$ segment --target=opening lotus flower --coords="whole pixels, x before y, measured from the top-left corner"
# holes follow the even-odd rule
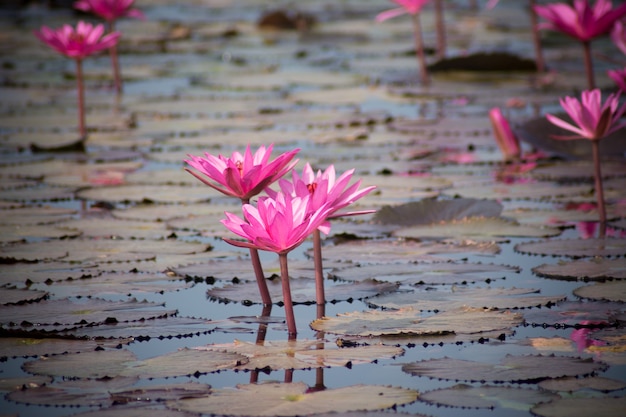
[[[429,84],[429,79],[427,67],[425,59],[425,54],[420,20],[419,15],[424,5],[431,1],[429,0],[390,0],[402,7],[391,9],[380,13],[374,18],[378,23],[404,14],[410,14],[413,20],[415,42],[416,54],[420,71],[421,82],[425,85]]]
[[[323,173],[320,169],[316,173],[308,162],[303,169],[301,177],[294,169],[292,173],[292,182],[282,179],[278,181],[279,187],[283,193],[302,198],[310,196],[309,209],[314,212],[327,205],[329,209],[327,219],[344,216],[372,213],[373,210],[339,213],[337,212],[366,195],[377,187],[371,186],[359,190],[361,182],[360,180],[348,187],[350,181],[354,172],[354,169],[345,172],[337,179],[334,165],[329,166]],[[328,222],[325,222],[313,232],[316,287],[316,301],[319,307],[325,304],[324,281],[321,249],[321,240],[320,231],[327,234],[330,227]],[[276,198],[278,193],[270,189],[265,190],[272,197]]]
[[[200,173],[184,168],[190,173],[207,185],[226,195],[238,198],[245,204],[249,203],[251,198],[257,195],[271,184],[279,179],[295,166],[298,161],[293,159],[299,148],[282,154],[270,162],[273,145],[266,147],[261,145],[253,155],[249,144],[243,154],[234,151],[230,157],[225,157],[221,155],[215,156],[205,152],[205,158],[189,155],[191,159],[185,160],[189,165],[199,171]],[[251,260],[255,273],[256,278],[264,305],[271,305],[271,299],[256,247],[250,247]]]
[[[311,208],[312,195],[306,195],[302,197],[281,192],[277,192],[274,197],[260,197],[256,207],[250,204],[244,204],[242,208],[245,220],[232,213],[226,212],[226,218],[221,222],[232,232],[248,240],[241,241],[224,238],[225,241],[235,246],[274,252],[279,255],[283,296],[289,334],[293,335],[297,333],[290,290],[287,260],[287,254],[304,242],[306,238],[326,222],[327,217],[332,211],[332,207],[328,204],[316,209]]]
[[[623,69],[609,70],[607,72],[608,76],[615,82],[621,93],[622,92],[626,92],[626,67],[622,68]]]
[[[491,121],[496,141],[504,156],[504,160],[509,160],[519,158],[521,154],[521,151],[518,138],[513,132],[508,121],[502,113],[501,108],[492,108],[489,112],[489,116]]]
[[[58,52],[76,61],[76,73],[78,96],[79,126],[79,131],[82,139],[86,138],[85,114],[84,105],[84,88],[82,68],[82,60],[87,57],[109,48],[115,46],[119,40],[120,34],[115,32],[104,35],[104,27],[102,24],[94,25],[83,21],[79,21],[75,28],[67,24],[56,30],[50,28],[46,26],[42,26],[40,30],[33,32],[38,38]]]
[[[543,29],[556,30],[581,41],[584,49],[584,57],[589,89],[595,88],[590,42],[596,37],[607,34],[612,30],[616,22],[626,14],[626,2],[614,8],[610,0],[597,0],[593,6],[586,0],[574,0],[573,6],[566,3],[556,3],[544,5],[538,5],[534,7],[536,13],[547,21],[538,26]]]
[[[626,104],[619,105],[619,93],[611,94],[603,104],[602,102],[600,89],[582,92],[581,101],[573,97],[565,97],[560,100],[561,105],[572,119],[574,124],[568,122],[547,113],[546,117],[551,123],[576,134],[569,136],[556,136],[553,138],[561,140],[586,139],[591,140],[594,165],[595,186],[600,218],[600,237],[604,237],[606,233],[606,212],[604,200],[599,151],[599,141],[610,134],[626,126],[626,122],[619,120],[626,110]]]
[[[104,19],[107,23],[109,32],[114,32],[115,20],[122,17],[131,17],[141,19],[146,18],[140,10],[132,8],[135,0],[79,0],[74,3],[75,8],[82,11],[95,14]],[[109,48],[114,77],[115,88],[119,95],[123,90],[116,44]]]

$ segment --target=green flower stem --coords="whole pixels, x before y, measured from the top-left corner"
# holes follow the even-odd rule
[[[291,338],[295,338],[297,331],[291,295],[289,275],[287,257],[287,253],[279,253],[279,260],[281,272],[281,277],[283,297],[284,306],[289,336]]]
[[[415,45],[416,51],[416,55],[420,69],[420,80],[423,85],[427,85],[430,83],[425,57],[425,53],[422,35],[421,24],[419,18],[419,13],[412,15],[414,30]]]
[[[595,191],[597,199],[597,203],[598,207],[600,224],[599,225],[599,237],[603,239],[606,235],[606,212],[604,198],[600,156],[599,147],[599,140],[592,140],[592,152],[594,165],[595,187]]]
[[[322,260],[321,241],[321,232],[317,229],[313,233],[313,238],[314,260],[315,270],[316,292],[316,302],[318,306],[322,306],[326,304],[325,295],[324,283],[323,266]]]
[[[84,93],[84,86],[82,64],[82,59],[76,59],[76,73],[78,96],[78,106],[79,128],[80,138],[83,139],[86,137],[85,114]]]
[[[593,65],[592,58],[590,41],[582,41],[584,53],[584,62],[588,85],[588,89],[591,90],[595,89],[595,79],[593,69]]]

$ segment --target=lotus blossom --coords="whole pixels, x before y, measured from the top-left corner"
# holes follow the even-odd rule
[[[592,8],[588,0],[574,0],[573,7],[566,3],[557,3],[534,6],[534,11],[548,21],[538,25],[543,29],[556,30],[581,41],[584,49],[585,65],[588,81],[588,89],[596,88],[593,74],[593,69],[590,46],[590,42],[595,38],[609,33],[617,21],[626,14],[626,2],[613,8],[611,0],[597,0]]]
[[[311,206],[312,195],[298,196],[293,196],[287,193],[277,192],[274,197],[260,197],[256,207],[250,204],[244,204],[242,208],[245,220],[229,212],[225,212],[226,218],[221,222],[232,232],[248,240],[246,242],[224,238],[225,241],[235,246],[274,252],[278,254],[281,268],[281,278],[284,304],[286,313],[288,330],[291,335],[297,334],[290,289],[287,259],[287,254],[304,242],[307,237],[325,223],[333,208],[327,204],[312,211]]]
[[[520,157],[521,153],[519,142],[519,140],[512,130],[507,119],[505,118],[500,109],[498,107],[490,109],[489,114],[497,144],[502,152],[505,160],[515,159]]]
[[[372,210],[340,213],[337,212],[361,198],[377,187],[371,186],[359,190],[361,182],[360,180],[348,187],[355,169],[344,172],[338,179],[336,175],[334,165],[329,166],[323,173],[320,169],[316,173],[307,162],[300,176],[295,169],[292,173],[292,181],[282,179],[278,181],[281,191],[294,197],[303,197],[310,196],[309,210],[314,212],[325,206],[329,206],[329,211],[327,219],[343,216],[365,214],[373,212]],[[317,306],[323,306],[325,302],[324,282],[321,249],[321,240],[320,231],[327,234],[330,226],[328,222],[324,222],[318,229],[313,232],[316,287]],[[275,198],[278,193],[270,189],[266,189],[267,194]]]
[[[606,212],[604,201],[602,180],[599,151],[599,141],[610,134],[626,126],[626,122],[619,121],[626,110],[626,104],[619,106],[619,93],[611,94],[603,104],[601,100],[601,93],[598,88],[591,91],[583,91],[581,101],[572,97],[565,97],[560,100],[561,105],[572,119],[574,124],[569,123],[550,114],[546,115],[547,119],[555,125],[576,134],[569,136],[556,136],[555,139],[563,140],[580,139],[587,139],[591,140],[594,165],[595,186],[600,220],[600,237],[604,237],[606,233]]]
[[[134,0],[79,0],[74,3],[74,7],[80,10],[98,15],[106,21],[110,32],[114,31],[115,20],[122,17],[130,17],[144,19],[144,15],[140,10],[132,8]],[[116,44],[109,49],[113,69],[115,86],[118,94],[122,92],[122,79],[120,71]]]
[[[431,0],[390,0],[402,7],[391,9],[380,13],[374,18],[378,23],[405,14],[410,14],[413,20],[415,43],[416,52],[418,63],[420,67],[420,75],[422,84],[426,85],[429,84],[429,79],[425,57],[421,26],[419,15],[424,5]]]
[[[622,68],[623,69],[609,70],[607,72],[608,76],[614,81],[620,90],[622,92],[626,92],[626,67]]]
[[[292,160],[299,148],[282,154],[272,161],[269,160],[274,146],[260,146],[253,155],[249,145],[248,145],[243,155],[235,150],[229,158],[221,155],[215,156],[205,152],[205,157],[189,155],[190,159],[184,161],[201,173],[200,174],[186,168],[186,170],[207,185],[224,194],[241,199],[243,203],[248,203],[251,197],[256,196],[272,183],[278,180],[294,167],[298,160]],[[208,177],[213,183],[202,176]]]
[[[617,21],[614,25],[610,35],[613,42],[618,48],[622,53],[626,54],[626,28],[622,21]]]
[[[74,8],[81,10],[85,12],[93,13],[101,17],[107,21],[113,21],[122,17],[129,17],[142,19],[146,18],[140,10],[131,8],[136,0],[79,0],[74,3]]]
[[[84,105],[84,89],[82,69],[82,60],[89,56],[116,45],[120,36],[119,32],[115,32],[104,35],[104,26],[100,24],[94,26],[90,23],[79,21],[75,28],[67,24],[56,30],[54,30],[46,26],[42,26],[40,30],[33,32],[37,37],[58,52],[76,61],[76,73],[78,96],[79,126],[79,131],[82,139],[86,138],[85,116]]]

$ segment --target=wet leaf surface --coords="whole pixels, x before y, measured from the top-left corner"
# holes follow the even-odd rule
[[[609,238],[605,239],[590,239],[559,239],[517,244],[514,249],[522,253],[550,256],[564,256],[573,258],[586,257],[590,257],[623,256],[626,251],[626,239],[613,239]]]
[[[516,356],[508,355],[495,365],[472,361],[449,358],[433,359],[411,363],[403,365],[403,371],[415,376],[424,376],[441,379],[457,381],[467,381],[505,383],[503,382],[530,383],[545,379],[567,376],[586,376],[602,370],[606,366],[601,363],[574,357],[556,356]]]
[[[591,410],[600,414],[608,416],[619,416],[623,411],[626,404],[626,399],[621,397],[617,398],[606,397],[604,398],[563,398],[547,404],[538,404],[531,409],[532,413],[538,416],[545,417],[580,417],[585,416]]]
[[[449,388],[426,392],[420,395],[420,400],[438,405],[445,406],[465,408],[509,409],[514,410],[529,410],[534,404],[548,402],[560,398],[558,395],[537,390],[508,387],[491,386],[487,385],[477,387],[461,384]]]
[[[586,259],[563,262],[555,264],[543,264],[533,268],[533,273],[543,277],[566,280],[583,280],[602,281],[610,279],[622,279],[626,278],[626,259],[618,258],[614,259],[598,258]]]
[[[357,385],[314,392],[307,392],[307,385],[301,382],[285,384],[273,383],[244,385],[240,385],[234,390],[214,390],[211,396],[195,399],[188,399],[168,403],[168,407],[194,412],[221,414],[225,413],[235,416],[286,416],[304,414],[332,412],[345,412],[353,410],[383,409],[412,402],[417,399],[418,393],[412,390],[394,387],[388,387],[369,385]]]

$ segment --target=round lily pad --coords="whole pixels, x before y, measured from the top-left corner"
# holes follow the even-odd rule
[[[599,415],[615,417],[622,415],[626,405],[626,398],[622,397],[615,398],[613,397],[605,397],[603,398],[562,398],[548,403],[535,405],[531,410],[534,415],[542,417],[585,417],[589,415],[589,410],[592,410]]]
[[[515,250],[522,253],[541,255],[564,256],[573,258],[586,257],[590,257],[623,256],[626,252],[626,239],[604,239],[591,239],[558,239],[516,244]]]
[[[626,302],[626,281],[614,281],[610,282],[597,283],[592,285],[588,285],[576,288],[573,292],[576,296],[589,299],[622,302]]]
[[[190,187],[167,185],[154,186],[144,185],[123,185],[112,187],[105,187],[93,188],[79,191],[75,194],[79,199],[113,203],[114,204],[143,203],[149,202],[170,204],[179,203],[183,204],[205,202],[209,201],[211,197],[215,197],[217,192],[209,190],[209,187]]]
[[[543,264],[533,268],[532,271],[539,276],[544,277],[563,280],[603,281],[610,279],[626,279],[626,259],[621,258],[611,259],[594,257],[590,259],[584,259],[547,264]]]
[[[563,378],[550,379],[542,381],[538,384],[540,388],[551,391],[560,392],[572,392],[590,389],[605,392],[620,390],[626,388],[626,383],[619,380],[602,377],[589,377],[585,378],[565,377]]]
[[[420,396],[420,400],[437,405],[453,407],[468,408],[509,409],[518,410],[525,409],[529,409],[537,403],[548,402],[561,397],[556,394],[530,389],[525,389],[509,387],[489,386],[482,386],[478,387],[462,384],[458,384],[449,388],[440,389],[423,393]]]

